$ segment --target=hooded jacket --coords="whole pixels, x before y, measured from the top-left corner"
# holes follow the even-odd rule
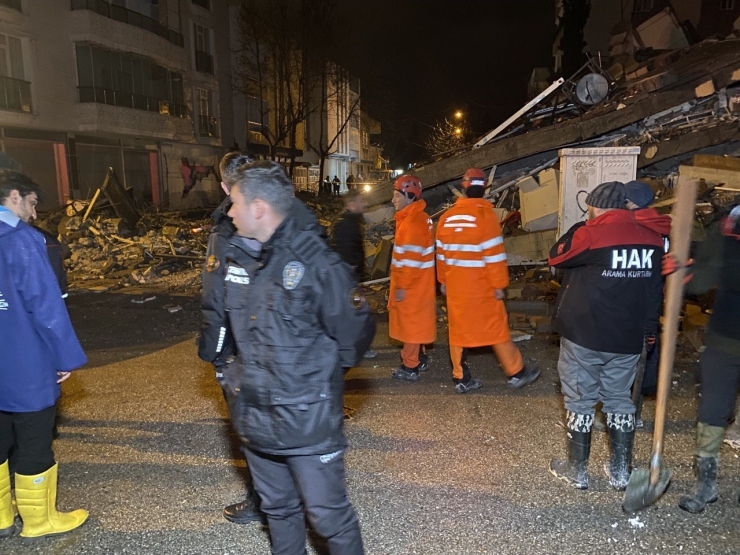
[[[660,215],[653,209],[632,211],[615,209],[591,220],[577,223],[561,237],[551,249],[548,260],[551,266],[565,271],[557,301],[553,321],[553,330],[580,346],[596,351],[621,354],[640,354],[645,334],[656,333],[661,308],[662,296],[661,260],[664,253],[664,237],[670,233],[670,217]]]
[[[42,235],[5,208],[0,208],[0,410],[11,412],[36,412],[55,405],[60,393],[57,372],[74,370],[85,364],[87,359],[73,329],[56,277],[51,267]]]

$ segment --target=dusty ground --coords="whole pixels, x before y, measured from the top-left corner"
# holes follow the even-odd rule
[[[662,553],[713,554],[740,553],[738,493],[740,489],[740,460],[735,452],[723,446],[719,500],[702,515],[691,516],[677,508],[677,500],[692,484],[691,460],[696,401],[693,352],[683,348],[672,391],[666,442],[666,463],[676,471],[670,490],[655,506],[634,517],[621,513],[621,495],[610,489],[600,469],[608,450],[606,435],[595,433],[591,462],[591,488],[585,493],[567,487],[546,472],[549,459],[564,453],[564,433],[559,424],[563,412],[555,367],[558,347],[547,334],[519,344],[526,359],[536,362],[544,370],[539,382],[521,392],[509,391],[491,353],[481,349],[470,358],[474,374],[484,379],[484,389],[464,396],[454,393],[449,374],[445,329],[441,326],[430,369],[417,384],[392,381],[389,372],[398,362],[398,347],[388,343],[386,324],[380,324],[375,346],[380,355],[348,373],[346,403],[357,411],[346,427],[348,439],[347,473],[350,495],[358,513],[368,554],[617,554]],[[71,314],[91,362],[63,385],[61,436],[54,446],[60,465],[59,508],[85,507],[92,513],[88,524],[73,533],[28,544],[19,538],[0,540],[0,554],[245,554],[270,552],[267,535],[259,525],[234,525],[222,518],[222,506],[242,498],[242,463],[235,454],[222,398],[211,368],[197,360],[194,342],[199,320],[197,298],[161,296],[142,305],[130,302],[139,295],[112,293],[74,293],[69,300]],[[637,433],[635,464],[645,468],[651,447],[648,430]],[[652,419],[653,402],[646,402],[645,418]],[[167,305],[181,306],[181,311],[169,312]]]

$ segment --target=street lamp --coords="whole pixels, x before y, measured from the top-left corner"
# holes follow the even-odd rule
[[[461,119],[463,115],[462,111],[458,110],[457,110],[454,115],[455,119]]]
[[[458,127],[454,129],[454,130],[455,135],[461,135],[462,133],[462,129]]]

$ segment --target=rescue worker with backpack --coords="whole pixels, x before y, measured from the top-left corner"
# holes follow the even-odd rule
[[[541,375],[538,368],[524,364],[520,351],[511,340],[504,298],[509,279],[501,227],[489,201],[483,198],[486,184],[486,173],[477,167],[466,170],[462,180],[462,186],[466,196],[456,200],[455,205],[443,214],[438,225],[436,237],[437,275],[442,291],[447,297],[450,354],[456,393],[464,393],[482,387],[482,381],[472,377],[467,362],[467,348],[491,345],[508,379],[509,388],[519,389],[535,381]]]
[[[436,340],[436,317],[434,245],[431,220],[424,210],[427,204],[422,199],[422,184],[416,176],[404,175],[395,180],[392,203],[396,211],[396,227],[390,275],[389,306],[389,336],[404,343],[401,354],[402,364],[390,373],[394,378],[412,381],[419,380],[419,373],[428,369],[428,356],[425,351],[426,345]]]

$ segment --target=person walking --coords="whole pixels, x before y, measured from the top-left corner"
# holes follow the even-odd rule
[[[343,370],[356,364],[370,344],[375,332],[375,320],[358,288],[353,272],[326,243],[315,220],[308,223],[295,216],[292,181],[279,164],[265,160],[240,167],[238,179],[230,192],[232,203],[229,213],[237,233],[228,241],[224,301],[236,347],[234,371],[224,372],[233,395],[232,420],[247,449],[248,464],[268,522],[273,553],[280,555],[303,555],[306,550],[306,519],[325,541],[331,555],[360,555],[364,553],[359,521],[349,501],[344,476],[344,454],[347,444],[343,432]],[[256,260],[244,244],[244,238],[258,241],[262,246]]]
[[[340,196],[341,181],[339,179],[337,175],[335,175],[332,181],[333,186],[333,190],[334,196]]]
[[[434,244],[431,220],[425,211],[426,204],[422,197],[422,184],[416,176],[404,175],[394,181],[394,192],[392,202],[396,212],[395,218],[396,226],[390,273],[390,283],[388,307],[389,313],[389,336],[403,343],[400,366],[390,373],[394,378],[412,381],[419,380],[419,373],[428,369],[428,357],[425,346],[436,341],[436,298],[434,271]]]
[[[670,218],[645,211],[626,210],[626,191],[621,181],[599,184],[586,198],[589,221],[576,223],[552,247],[548,259],[551,266],[564,271],[553,320],[553,329],[561,335],[558,369],[566,411],[567,459],[552,459],[549,469],[552,474],[578,489],[588,489],[588,465],[595,405],[601,399],[606,414],[611,456],[604,469],[613,488],[624,491],[629,477],[635,426],[635,408],[631,398],[631,388],[646,335],[654,334],[658,323],[662,297],[661,259],[663,252],[663,237],[670,232]]]
[[[728,426],[732,418],[740,385],[740,205],[735,204],[721,219],[710,226],[705,240],[699,245],[691,271],[692,279],[686,284],[686,293],[694,295],[705,293],[716,288],[715,300],[705,336],[706,348],[700,357],[700,391],[694,465],[697,479],[693,493],[681,497],[678,504],[681,509],[694,514],[703,512],[708,504],[717,501],[719,494],[717,483],[720,449]],[[668,274],[676,270],[675,258],[667,257],[669,264]]]
[[[364,245],[364,219],[363,215],[368,205],[367,200],[356,190],[350,189],[344,197],[346,209],[339,217],[332,230],[331,243],[344,262],[353,268],[358,282],[363,281],[366,276]]]
[[[508,317],[504,301],[509,279],[501,227],[489,201],[484,198],[486,180],[485,171],[473,167],[465,172],[462,181],[465,198],[458,198],[453,206],[443,214],[437,228],[436,246],[437,256],[437,277],[447,301],[449,324],[449,341],[453,380],[456,392],[465,393],[482,387],[482,381],[472,377],[467,361],[467,347],[492,346],[506,376],[510,388],[518,389],[535,381],[541,373],[535,366],[525,365],[519,350],[512,341],[508,325]]]
[[[52,448],[56,404],[60,394],[60,383],[70,377],[70,372],[88,362],[72,326],[57,279],[51,267],[43,237],[26,222],[36,218],[35,207],[41,193],[40,187],[24,174],[11,170],[0,170],[0,345],[4,346],[0,364],[0,537],[15,535],[14,512],[11,497],[11,483],[8,457],[12,446],[15,450],[15,495],[18,512],[23,522],[21,536],[31,538],[65,533],[82,525],[89,516],[86,510],[80,509],[65,513],[56,510],[58,466]]]

